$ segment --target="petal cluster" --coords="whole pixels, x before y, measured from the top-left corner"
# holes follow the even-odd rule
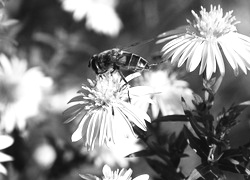
[[[67,122],[74,120],[78,121],[79,123],[78,127],[72,136],[72,141],[77,141],[83,138],[85,145],[89,150],[93,150],[96,142],[100,147],[104,144],[114,144],[122,139],[136,136],[133,130],[133,125],[139,126],[138,127],[146,132],[146,125],[145,120],[150,121],[149,117],[146,113],[130,103],[129,85],[124,82],[118,72],[110,72],[101,76],[97,76],[96,81],[88,80],[91,87],[83,85],[81,90],[79,91],[80,95],[73,98],[69,103],[77,103],[63,112],[68,118]]]
[[[14,141],[13,138],[7,135],[0,135],[0,150],[3,150],[7,148],[12,145]],[[0,152],[0,173],[5,174],[7,174],[7,170],[6,169],[1,163],[11,161],[14,159],[12,157],[2,152]]]
[[[13,57],[9,58],[3,54],[0,54],[0,97],[1,95],[0,104],[0,112],[1,116],[0,129],[8,133],[12,132],[14,128],[18,128],[21,131],[25,129],[27,119],[34,116],[38,114],[39,112],[40,105],[44,96],[45,91],[51,88],[53,82],[51,78],[45,76],[39,68],[35,67],[28,69],[27,60],[21,60],[17,57]]]
[[[122,23],[114,8],[115,8],[117,1],[115,0],[66,0],[62,0],[62,6],[66,11],[73,12],[73,15],[74,19],[78,21],[83,19],[84,17],[86,20],[86,27],[97,32],[97,33],[101,33],[110,36],[117,36],[122,27]]]
[[[144,72],[143,76],[137,80],[139,84],[144,84],[153,88],[154,93],[148,95],[152,97],[152,101],[153,101],[149,107],[149,103],[142,103],[140,99],[138,99],[134,102],[137,106],[142,107],[143,107],[146,112],[150,106],[151,108],[152,116],[153,118],[157,118],[160,112],[163,116],[175,114],[184,114],[183,107],[182,109],[181,97],[183,97],[189,104],[191,106],[191,102],[193,98],[193,94],[192,90],[188,87],[189,85],[187,81],[181,80],[177,78],[177,73],[175,72],[170,73],[170,69],[164,69],[160,70],[157,70]],[[162,81],[156,81],[156,79],[160,79]]]
[[[223,56],[224,56],[234,70],[236,76],[239,72],[239,68],[246,74],[250,67],[249,57],[250,55],[250,38],[237,32],[235,25],[238,23],[232,15],[232,11],[228,12],[223,16],[223,11],[220,6],[216,7],[212,6],[208,13],[202,6],[199,17],[193,10],[192,13],[195,19],[193,22],[188,20],[189,26],[164,33],[159,36],[160,40],[157,43],[167,42],[162,49],[164,58],[171,59],[171,63],[176,64],[180,67],[186,62],[186,69],[190,72],[194,71],[200,64],[199,74],[205,73],[207,79],[210,79],[213,73],[216,73],[217,65],[222,76],[225,74],[225,66]]]
[[[131,174],[132,176],[132,171],[131,169],[125,170],[127,169],[120,169],[122,170],[117,169],[116,171],[112,171],[110,167],[107,165],[106,164],[103,168],[103,175],[105,175],[101,178],[89,174],[85,175],[80,175],[83,179],[90,180],[132,180]],[[149,175],[145,174],[138,176],[133,180],[147,180],[149,179]]]

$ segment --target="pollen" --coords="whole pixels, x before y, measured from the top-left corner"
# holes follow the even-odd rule
[[[200,16],[201,14],[200,18],[193,10],[192,13],[195,18],[193,22],[189,20],[186,21],[191,25],[187,28],[188,33],[202,38],[208,40],[215,40],[220,37],[228,33],[232,32],[236,32],[237,30],[235,25],[239,23],[240,22],[236,20],[235,16],[232,16],[233,11],[231,11],[227,12],[223,17],[223,9],[222,9],[219,4],[218,7],[214,6],[211,5],[209,13],[208,11],[207,13],[206,8],[201,7]]]
[[[91,100],[94,106],[107,106],[120,100],[124,100],[128,99],[128,93],[129,85],[121,82],[121,78],[118,73],[106,73],[108,74],[101,75],[97,77],[96,81],[93,81],[89,80],[89,82],[93,87],[91,90],[88,88],[84,86],[82,87],[86,90],[89,91],[88,99]]]

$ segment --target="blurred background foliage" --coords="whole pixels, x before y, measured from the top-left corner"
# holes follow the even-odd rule
[[[137,158],[126,160],[118,154],[104,148],[97,149],[93,152],[88,152],[83,147],[83,142],[72,143],[70,137],[77,125],[76,123],[68,124],[63,123],[62,111],[67,108],[67,103],[86,80],[94,77],[94,73],[88,66],[88,61],[93,54],[116,47],[126,48],[152,62],[153,55],[158,53],[161,47],[151,42],[144,44],[143,42],[154,37],[163,32],[177,27],[186,24],[186,19],[191,19],[191,10],[199,11],[201,5],[209,10],[211,4],[215,5],[220,4],[224,11],[233,10],[236,17],[241,23],[237,26],[240,33],[250,36],[250,1],[246,0],[160,0],[156,1],[150,0],[101,0],[91,1],[106,3],[115,11],[120,24],[112,23],[108,16],[107,21],[96,22],[103,26],[91,26],[91,17],[96,15],[101,17],[107,15],[105,11],[94,6],[82,16],[73,16],[73,12],[64,7],[63,3],[71,0],[8,0],[5,7],[9,19],[15,19],[20,22],[16,25],[11,27],[6,36],[13,38],[17,43],[13,45],[1,42],[0,47],[2,52],[10,56],[14,55],[28,61],[28,68],[38,66],[45,75],[54,82],[42,97],[39,114],[30,117],[25,130],[14,129],[10,134],[14,137],[15,143],[5,151],[14,158],[13,162],[6,163],[9,175],[0,177],[4,179],[19,180],[49,180],[80,179],[79,173],[100,174],[104,164],[108,164],[112,167],[131,167],[134,171],[133,175],[148,173],[153,177],[156,173],[145,163],[144,159]],[[240,75],[236,78],[229,67],[227,73],[217,94],[213,110],[216,115],[224,107],[228,108],[233,103],[250,100],[250,75]],[[241,123],[233,129],[230,138],[235,146],[249,141],[250,133],[249,120],[250,114],[248,108],[240,117]],[[196,93],[201,94],[202,80],[196,71],[185,75],[183,79],[189,82],[191,89]],[[189,174],[199,160],[194,153],[188,151],[192,157],[183,159],[183,168],[185,173]],[[233,174],[227,174],[229,179],[239,178]],[[141,46],[129,46],[136,42],[142,42]],[[85,10],[79,3],[78,7],[80,12]],[[78,1],[70,1],[74,4]],[[97,20],[92,17],[92,21]]]

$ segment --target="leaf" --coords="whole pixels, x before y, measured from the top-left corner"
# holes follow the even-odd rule
[[[193,129],[200,139],[204,141],[207,141],[209,134],[208,136],[207,129],[201,126],[197,123],[196,117],[192,116],[191,118],[190,116],[190,123]]]
[[[150,149],[146,149],[144,150],[143,150],[136,152],[130,154],[126,156],[126,158],[129,157],[127,158],[136,157],[143,157],[152,156],[156,154],[151,150]]]
[[[178,148],[180,151],[184,152],[185,148],[186,148],[187,144],[186,138],[184,134],[184,130],[182,130],[179,134],[176,140],[175,141],[174,146]]]
[[[153,170],[157,173],[165,180],[180,180],[184,179],[184,175],[180,172],[177,172],[177,169],[175,167],[167,165],[159,161],[146,158],[147,162]]]
[[[207,160],[208,154],[209,156],[209,148],[207,144],[203,141],[195,137],[185,125],[184,126],[184,133],[186,137],[188,140],[188,142],[191,148],[200,156],[202,160]]]
[[[239,174],[250,175],[250,173],[248,169],[237,163],[234,163],[234,161],[231,161],[227,159],[221,159],[223,160],[219,160],[218,163],[218,167],[222,170],[231,172]]]
[[[188,117],[192,115],[192,113],[184,98],[182,96],[181,99],[182,105],[185,115]]]
[[[184,151],[188,144],[186,138],[184,134],[184,133],[183,129],[179,134],[179,135],[175,140],[173,143],[169,144],[170,154],[171,160],[176,167],[178,167],[179,163],[180,163],[180,159],[189,156],[186,154],[184,154]]]
[[[187,180],[218,180],[226,180],[226,177],[222,171],[215,166],[212,166],[208,164],[201,164],[192,171]]]
[[[222,155],[221,158],[221,159],[232,158],[238,157],[242,157],[242,153],[241,149],[226,149],[228,150],[224,150]]]
[[[186,115],[166,115],[168,116],[163,116],[158,118],[151,123],[166,122],[178,122],[180,121],[185,122],[189,121]]]

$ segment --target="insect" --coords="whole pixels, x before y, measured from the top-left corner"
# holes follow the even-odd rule
[[[98,54],[93,55],[89,62],[89,67],[90,67],[94,70],[96,74],[102,74],[106,72],[111,70],[112,71],[118,70],[124,81],[126,82],[126,81],[123,75],[120,70],[120,69],[127,70],[131,70],[135,72],[141,71],[147,69],[149,69],[153,64],[149,64],[147,60],[140,56],[136,54],[126,51],[124,51],[118,48],[112,48],[114,49],[107,50],[102,52]]]

